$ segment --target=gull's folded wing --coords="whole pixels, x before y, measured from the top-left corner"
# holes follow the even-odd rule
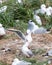
[[[47,31],[45,28],[41,27],[33,32],[36,34],[39,34],[50,33],[50,31]]]

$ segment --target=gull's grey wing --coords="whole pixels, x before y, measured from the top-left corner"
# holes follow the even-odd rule
[[[41,27],[33,32],[36,34],[41,34],[49,32],[45,29],[45,28]]]
[[[19,30],[12,29],[8,29],[8,31],[10,31],[15,32],[18,36],[24,40],[26,40],[25,35]]]

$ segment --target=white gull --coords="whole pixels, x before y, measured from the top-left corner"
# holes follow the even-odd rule
[[[17,58],[16,57],[12,63],[12,65],[31,65],[31,63],[29,62],[23,61],[25,60],[20,60]]]
[[[5,30],[1,23],[0,24],[0,36],[2,36],[6,34]]]
[[[5,12],[6,12],[7,6],[4,6],[0,8],[0,13]]]
[[[35,13],[34,18],[39,25],[43,25],[42,24],[41,18],[37,15]]]
[[[46,10],[46,14],[47,16],[51,16],[52,14],[52,7],[50,5]]]
[[[31,33],[36,34],[41,34],[46,33],[50,33],[50,31],[46,31],[48,30],[42,27],[38,27],[38,25],[34,24],[36,23],[31,20],[29,20],[28,25],[28,29],[26,30],[30,30]]]
[[[44,4],[42,4],[40,8],[40,12],[41,14],[45,14],[46,12],[46,5]]]
[[[33,56],[33,55],[32,51],[28,48],[31,42],[32,42],[32,38],[31,35],[30,30],[27,30],[26,34],[27,33],[26,37],[20,30],[9,29],[8,31],[12,31],[16,33],[18,33],[16,34],[20,37],[22,37],[20,38],[24,40],[24,44],[21,49],[22,52],[25,56],[29,57]]]

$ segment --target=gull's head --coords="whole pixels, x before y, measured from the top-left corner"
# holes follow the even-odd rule
[[[29,20],[28,24],[32,25],[36,24],[31,20]]]
[[[43,4],[42,3],[41,8],[46,8],[46,6],[47,5]]]
[[[30,24],[32,21],[33,20],[29,20],[28,23]]]
[[[29,22],[32,22],[32,20],[29,20]]]
[[[2,24],[0,22],[0,27],[2,27]]]
[[[19,62],[19,60],[20,59],[16,58],[15,57],[14,62]]]

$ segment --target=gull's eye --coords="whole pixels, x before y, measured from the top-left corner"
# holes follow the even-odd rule
[[[29,21],[32,22],[32,21],[33,20]]]

